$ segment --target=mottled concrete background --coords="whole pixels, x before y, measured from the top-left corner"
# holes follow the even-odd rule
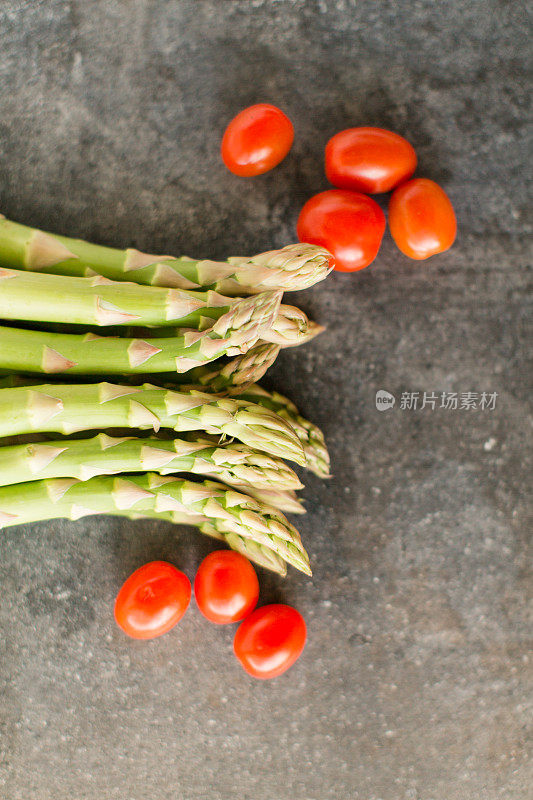
[[[113,626],[112,605],[118,587],[131,570],[152,558],[170,559],[192,574],[212,544],[195,533],[163,524],[123,522],[110,518],[36,525],[4,532],[1,538],[1,797],[13,800],[525,800],[532,778],[527,762],[530,713],[527,532],[528,450],[527,280],[528,252],[528,22],[522,1],[473,0],[380,2],[183,0],[4,0],[0,6],[0,209],[14,219],[106,243],[213,257],[259,251],[294,240],[297,211],[307,196],[326,187],[321,156],[327,138],[345,125],[388,126],[407,136],[419,151],[419,173],[442,182],[457,208],[460,232],[453,251],[422,264],[401,257],[387,234],[376,265],[354,276],[335,275],[298,299],[329,331],[309,347],[282,355],[267,382],[291,394],[305,412],[326,429],[336,478],[326,484],[306,475],[307,516],[300,525],[315,568],[312,582],[292,570],[285,582],[262,573],[262,601],[283,600],[297,605],[308,621],[309,643],[301,662],[283,678],[264,684],[248,679],[231,656],[232,629],[214,629],[193,608],[174,633],[152,643],[132,643]],[[237,179],[222,168],[218,152],[222,129],[237,109],[263,99],[279,104],[294,120],[297,135],[291,156],[274,172],[253,181]],[[494,411],[400,410],[402,391],[498,392]],[[375,410],[374,393],[381,387],[397,395],[397,406],[384,414]]]

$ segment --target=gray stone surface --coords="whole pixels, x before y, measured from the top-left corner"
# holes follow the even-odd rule
[[[149,644],[130,641],[113,625],[112,607],[117,588],[130,571],[151,558],[165,558],[183,567],[190,576],[213,544],[193,532],[155,523],[129,523],[108,518],[34,525],[1,534],[0,795],[7,800],[431,800],[525,800],[530,784],[527,725],[531,718],[527,540],[528,446],[527,285],[529,204],[526,187],[528,90],[528,21],[522,1],[472,0],[383,2],[160,0],[5,0],[0,6],[0,198],[2,211],[15,219],[106,243],[214,257],[280,246],[294,239],[297,211],[307,196],[326,187],[322,162],[323,143],[339,128],[360,124],[388,126],[408,136],[419,152],[419,173],[442,182],[458,210],[459,236],[453,251],[422,264],[401,257],[387,234],[376,265],[358,275],[336,275],[298,299],[329,331],[306,349],[282,354],[266,382],[289,393],[327,432],[336,477],[327,484],[306,476],[308,513],[300,525],[315,567],[312,581],[292,571],[285,582],[262,573],[262,600],[295,603],[308,621],[309,642],[301,662],[284,677],[268,684],[251,681],[230,655],[233,630],[212,627],[192,608],[175,632]],[[238,180],[222,168],[218,150],[223,125],[243,106],[263,99],[281,105],[295,121],[296,137],[292,154],[276,171],[253,181]],[[393,391],[488,391],[498,393],[495,411],[375,410],[374,395],[381,388]]]

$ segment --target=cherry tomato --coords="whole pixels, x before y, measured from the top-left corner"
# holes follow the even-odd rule
[[[302,653],[306,640],[306,625],[300,613],[290,606],[279,604],[273,604],[257,609],[240,624],[234,639],[234,653],[247,673],[256,678],[267,679],[280,675],[292,666]]]
[[[224,134],[221,147],[222,158],[227,168],[236,175],[247,177],[263,174],[279,164],[289,152],[294,138],[294,130],[290,119],[278,108],[272,105],[262,103],[245,108],[230,122]]]
[[[125,633],[136,639],[151,639],[168,632],[183,616],[189,604],[191,595],[191,584],[186,575],[171,564],[161,561],[153,561],[137,569],[125,582],[117,595],[114,611],[116,622]]]
[[[256,573],[250,562],[242,555],[234,551],[222,550],[213,552],[203,560],[197,572],[194,584],[195,597],[201,613],[210,621],[219,624],[231,623],[244,619],[256,606],[259,594],[259,585]]]
[[[367,267],[377,255],[385,229],[386,222],[384,213],[374,200],[360,193],[342,190],[327,190],[312,197],[303,207],[298,218],[297,231],[300,241],[324,246],[333,254],[336,270],[344,272],[356,271]]]
[[[341,131],[331,138],[326,146],[325,155],[326,176],[331,183],[337,187],[371,194],[387,192],[411,176],[414,172],[417,162],[415,150],[402,136],[384,129],[371,127],[358,127]]]
[[[409,181],[396,189],[392,195],[389,205],[389,226],[396,245],[406,255],[414,259],[421,260],[449,249],[455,240],[457,228],[456,217],[450,200],[442,188],[432,180],[421,178]]]

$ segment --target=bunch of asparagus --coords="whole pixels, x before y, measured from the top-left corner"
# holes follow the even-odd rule
[[[306,288],[325,278],[330,270],[330,253],[319,247],[300,243],[249,258],[231,258],[224,262],[151,255],[134,249],[118,250],[31,229],[0,217],[0,527],[62,517],[73,519],[100,513],[155,518],[196,526],[202,533],[218,538],[264,567],[285,575],[286,562],[310,575],[309,560],[298,533],[282,512],[304,513],[296,493],[303,485],[284,458],[328,478],[329,458],[322,433],[283,395],[263,389],[257,384],[283,347],[304,344],[323,330],[298,308],[281,303],[283,292]]]

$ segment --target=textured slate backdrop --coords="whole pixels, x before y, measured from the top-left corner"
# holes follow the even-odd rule
[[[375,267],[355,276],[336,275],[298,298],[304,308],[329,328],[316,344],[281,356],[267,383],[287,391],[327,432],[336,477],[328,484],[306,477],[308,514],[300,525],[314,563],[313,582],[292,571],[285,582],[262,574],[262,601],[283,600],[298,605],[309,622],[309,643],[300,664],[283,678],[265,685],[248,679],[231,658],[232,630],[211,628],[193,609],[173,634],[144,645],[127,640],[114,626],[110,610],[118,587],[131,570],[150,558],[169,558],[190,574],[213,545],[196,534],[164,525],[102,519],[41,524],[1,534],[1,795],[9,800],[182,800],[351,800],[523,800],[532,777],[527,766],[528,678],[527,567],[527,407],[529,396],[526,338],[528,242],[527,196],[528,24],[523,2],[374,2],[101,0],[4,1],[0,7],[0,197],[2,211],[15,219],[105,243],[214,257],[278,247],[292,240],[298,208],[309,195],[326,187],[321,155],[326,138],[347,125],[378,124],[405,134],[419,151],[420,173],[442,182],[456,206],[461,230],[454,250],[423,265],[407,261],[387,236]],[[289,113],[297,128],[294,150],[275,172],[249,183],[231,176],[220,164],[217,148],[224,125],[243,105],[262,100],[276,102]],[[374,394],[379,387],[393,391],[495,391],[499,394],[494,412],[375,411]]]

